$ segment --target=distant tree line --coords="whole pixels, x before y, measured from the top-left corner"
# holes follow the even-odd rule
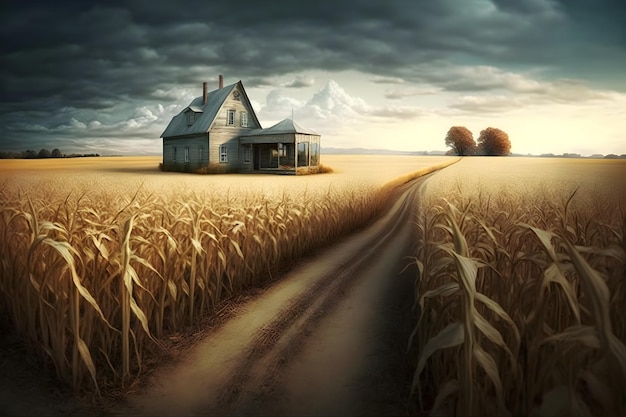
[[[57,147],[51,151],[45,148],[43,148],[38,152],[34,150],[30,149],[20,152],[10,152],[0,151],[0,159],[34,159],[57,158],[91,157],[99,157],[100,155],[96,153],[92,154],[80,154],[76,153],[68,154],[63,154]]]
[[[588,157],[585,157],[580,154],[576,153],[566,153],[560,154],[546,153],[538,155],[541,157],[556,158],[575,158],[610,159],[626,159],[626,154],[616,155],[618,154],[609,154],[605,155],[601,154],[594,154]]]
[[[467,156],[472,155],[501,156],[505,156],[510,154],[511,144],[507,133],[497,128],[489,127],[481,131],[477,141],[474,140],[472,132],[464,126],[452,126],[447,133],[445,140],[445,144],[451,148],[447,153],[451,155]]]

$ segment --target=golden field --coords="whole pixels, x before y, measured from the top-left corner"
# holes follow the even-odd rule
[[[141,373],[147,357],[158,355],[159,339],[212,313],[221,300],[247,287],[259,285],[279,273],[304,254],[368,223],[384,206],[389,188],[382,186],[398,176],[429,171],[430,167],[455,162],[455,157],[324,157],[323,163],[334,168],[336,173],[304,176],[248,175],[200,175],[159,172],[159,158],[81,158],[62,160],[10,160],[0,163],[0,234],[0,312],[9,317],[15,329],[53,363],[59,378],[76,387],[86,387],[90,378],[94,388],[127,386]]]
[[[626,415],[626,273],[626,161],[471,157],[447,168],[428,182],[417,225],[418,247],[415,258],[420,272],[415,284],[415,299],[418,315],[409,347],[414,353],[416,367],[411,391],[415,414],[446,415]]]
[[[399,176],[448,161],[453,161],[455,157],[439,156],[379,156],[361,155],[357,156],[331,155],[322,155],[321,162],[335,171],[332,175],[288,176],[261,174],[231,174],[227,176],[213,175],[192,175],[159,171],[158,165],[162,158],[158,156],[77,158],[64,159],[0,160],[0,180],[18,183],[22,186],[36,186],[40,184],[62,182],[62,187],[68,190],[81,191],[85,189],[95,192],[102,191],[113,192],[117,189],[124,190],[139,188],[164,193],[187,191],[198,192],[250,192],[266,194],[280,194],[284,190],[297,191],[307,187],[312,190],[316,188],[343,187],[347,184],[367,187],[381,185]]]
[[[385,206],[391,185],[458,160],[454,157],[364,156],[322,155],[322,163],[333,168],[335,173],[304,176],[250,175],[200,175],[159,172],[160,157],[81,158],[62,160],[0,160],[0,313],[55,366],[59,378],[76,387],[128,387],[145,369],[147,360],[158,355],[162,338],[213,312],[220,301],[249,286],[261,285],[306,253],[369,223]],[[421,271],[415,282],[416,326],[408,345],[416,366],[411,401],[414,414],[478,415],[624,414],[626,375],[626,318],[623,312],[625,298],[626,160],[468,157],[427,180],[415,225],[416,246],[415,261]]]

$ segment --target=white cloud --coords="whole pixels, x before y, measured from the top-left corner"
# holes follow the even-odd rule
[[[160,88],[153,91],[151,95],[155,98],[168,100],[175,101],[189,101],[195,97],[201,95],[201,90],[195,89],[183,88],[175,85],[171,87],[166,89]]]
[[[73,128],[78,129],[82,129],[80,130],[86,129],[87,125],[84,123],[74,118],[73,117],[70,121],[70,126]]]
[[[395,100],[400,99],[407,97],[418,96],[431,95],[436,94],[442,91],[440,88],[432,87],[424,87],[420,88],[414,88],[394,89],[390,89],[385,91],[385,96],[386,98]]]
[[[479,113],[483,114],[488,113],[496,113],[507,112],[523,106],[520,99],[513,97],[502,95],[486,95],[482,96],[466,95],[457,98],[449,104],[450,108],[471,112]]]
[[[284,90],[280,89],[275,89],[268,93],[265,104],[261,106],[257,114],[263,119],[268,119],[284,118],[291,115],[292,111],[300,109],[304,104],[303,102],[286,94]]]
[[[85,123],[80,121],[73,117],[72,117],[67,124],[62,124],[55,127],[49,130],[53,132],[65,131],[70,130],[84,130],[88,127]]]
[[[305,104],[304,109],[309,109],[321,119],[349,122],[353,121],[362,123],[373,122],[388,122],[393,120],[408,119],[414,118],[425,114],[425,111],[421,108],[413,106],[408,106],[386,105],[378,106],[370,104],[360,97],[352,96],[335,82],[331,80],[323,89],[318,92]]]
[[[361,98],[351,96],[332,79],[323,89],[314,94],[312,98],[307,101],[305,105],[305,110],[313,112],[319,119],[331,119],[346,120],[359,119],[371,111],[371,107]]]
[[[371,82],[379,84],[404,84],[405,80],[401,78],[397,77],[377,76],[372,79],[371,78]]]
[[[136,109],[135,116],[143,120],[149,121],[153,121],[157,119],[157,116],[149,109],[145,106],[143,106]],[[158,113],[158,108],[157,111]]]
[[[286,88],[300,88],[313,86],[315,84],[315,80],[312,76],[302,75],[303,76],[297,75],[295,79],[285,83],[281,85]]]

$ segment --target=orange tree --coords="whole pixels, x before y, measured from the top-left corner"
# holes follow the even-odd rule
[[[472,132],[464,126],[452,126],[447,133],[445,140],[445,144],[451,147],[453,152],[457,155],[462,156],[475,154],[476,148],[476,142],[474,141]]]
[[[507,133],[497,128],[489,127],[481,131],[478,140],[478,153],[482,155],[497,156],[505,156],[510,154],[511,144]]]

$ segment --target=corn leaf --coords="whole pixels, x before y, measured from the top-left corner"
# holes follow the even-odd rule
[[[428,359],[435,351],[451,347],[457,346],[463,343],[464,339],[464,332],[463,325],[458,322],[453,322],[440,331],[437,335],[428,340],[421,352],[415,372],[411,389],[411,395],[412,395],[418,383],[420,375]]]
[[[459,391],[459,384],[457,379],[453,379],[445,382],[438,392],[433,405],[429,413],[430,416],[448,415],[443,413],[442,407],[449,398]]]
[[[77,339],[76,340],[79,353],[81,358],[85,364],[91,377],[99,396],[99,389],[96,376],[96,368],[93,361],[89,350],[83,339],[76,335]]]
[[[542,343],[555,342],[569,342],[576,341],[581,343],[584,345],[593,349],[600,349],[600,344],[595,327],[587,325],[575,325],[567,328],[560,332],[543,339]]]

